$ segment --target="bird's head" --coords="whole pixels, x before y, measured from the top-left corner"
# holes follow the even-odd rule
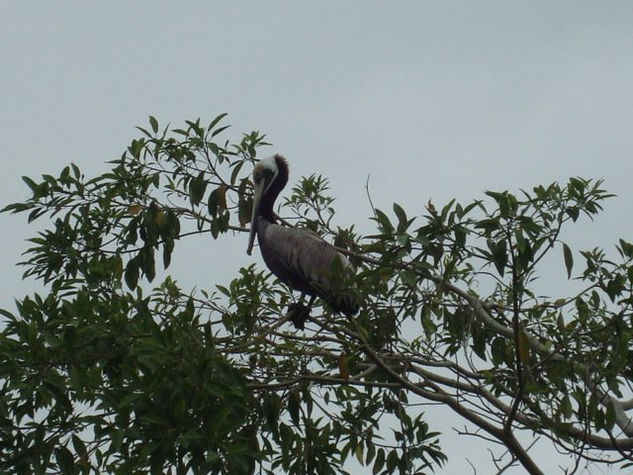
[[[253,199],[251,225],[248,245],[247,250],[247,255],[251,254],[257,229],[256,228],[257,216],[263,214],[263,212],[272,214],[272,205],[281,190],[287,182],[288,178],[288,166],[285,158],[279,155],[274,156],[263,159],[258,162],[253,171],[253,188],[254,192]]]

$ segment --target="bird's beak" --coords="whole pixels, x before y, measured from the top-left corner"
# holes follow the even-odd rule
[[[252,216],[251,221],[249,238],[247,250],[247,254],[251,255],[257,230],[256,227],[257,216],[259,212],[260,203],[265,183],[263,180],[260,182],[256,182],[254,185],[254,192],[252,210]]]

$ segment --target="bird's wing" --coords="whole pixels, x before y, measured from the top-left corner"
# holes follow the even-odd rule
[[[263,257],[270,269],[282,280],[299,290],[312,294],[316,290],[320,293],[332,288],[332,279],[333,261],[338,258],[343,268],[350,266],[347,259],[332,246],[315,233],[303,228],[291,228],[269,223],[265,228],[260,244]]]

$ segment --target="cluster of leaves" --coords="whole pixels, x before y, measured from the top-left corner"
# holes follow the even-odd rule
[[[429,428],[418,406],[428,401],[443,403],[509,450],[510,458],[537,474],[539,469],[514,433],[524,429],[551,439],[560,448],[582,458],[624,463],[632,459],[633,431],[629,426],[630,365],[633,328],[633,244],[620,240],[618,263],[598,249],[576,253],[562,239],[564,227],[584,216],[595,217],[608,197],[600,182],[577,178],[520,192],[487,192],[487,198],[464,205],[452,201],[439,209],[429,202],[423,216],[411,216],[396,203],[392,214],[374,208],[375,233],[360,237],[352,228],[335,228],[333,201],[325,178],[315,175],[299,179],[278,211],[285,221],[308,227],[333,240],[357,267],[352,287],[362,302],[360,313],[350,320],[333,314],[317,300],[303,332],[288,326],[287,307],[293,300],[292,292],[255,264],[238,270],[230,283],[194,293],[183,291],[171,276],[149,289],[157,274],[157,259],[166,270],[176,246],[192,236],[208,233],[214,239],[227,232],[245,232],[252,210],[250,171],[265,137],[254,131],[236,143],[218,142],[225,129],[222,114],[203,127],[198,119],[181,129],[161,129],[154,117],[107,173],[87,180],[75,164],[64,169],[59,177],[25,178],[32,197],[3,210],[49,220],[26,254],[25,275],[45,281],[49,293],[18,300],[16,312],[2,310],[4,328],[0,334],[0,467],[21,472],[160,471],[173,472],[246,473],[258,468],[261,473],[343,473],[351,456],[377,474],[429,471],[445,462],[438,435]],[[533,288],[546,256],[559,248],[567,277],[578,276],[578,293],[565,297],[538,296]],[[584,270],[574,272],[578,255],[584,258]]]
[[[50,227],[30,240],[24,275],[44,280],[50,287],[49,295],[28,297],[17,303],[17,315],[3,309],[5,320],[0,342],[2,391],[1,468],[27,473],[55,468],[65,473],[95,469],[132,471],[144,468],[159,472],[169,466],[183,473],[190,469],[213,472],[236,470],[243,472],[262,456],[253,447],[261,408],[247,387],[245,375],[214,347],[216,336],[191,297],[185,297],[171,277],[146,296],[139,282],[142,275],[150,283],[156,276],[155,254],[161,251],[163,267],[169,267],[175,243],[187,234],[180,229],[193,221],[197,233],[205,227],[214,237],[232,227],[243,225],[250,212],[246,177],[237,182],[240,168],[251,159],[264,137],[254,132],[229,149],[210,140],[225,129],[219,116],[203,129],[199,121],[187,123],[188,128],[159,133],[157,121],[150,117],[151,133],[141,128],[145,137],[135,140],[108,173],[87,180],[75,164],[63,169],[58,178],[43,174],[41,183],[24,177],[33,195],[27,202],[8,205],[3,211],[28,212],[29,222],[44,215],[50,217]],[[200,204],[207,188],[213,188],[204,204]],[[233,213],[239,216],[234,226],[228,218]],[[227,175],[212,172],[222,165]]]
[[[283,324],[289,290],[253,266],[241,270],[231,284],[197,294],[185,293],[171,276],[152,289],[148,287],[162,267],[169,267],[175,246],[190,236],[208,233],[213,239],[229,231],[244,231],[252,210],[250,173],[257,149],[267,143],[257,131],[246,135],[237,143],[217,142],[225,129],[222,114],[205,126],[197,120],[180,129],[161,129],[154,117],[107,173],[87,179],[75,163],[63,169],[59,176],[43,175],[41,181],[23,178],[32,193],[28,200],[6,206],[4,212],[28,213],[28,221],[46,218],[47,227],[30,241],[24,262],[25,275],[47,283],[48,294],[28,296],[17,302],[17,311],[2,310],[3,322],[0,337],[0,468],[21,473],[56,471],[67,473],[153,471],[211,473],[247,473],[257,464],[264,472],[339,473],[351,453],[367,464],[374,462],[375,473],[391,471],[396,464],[413,466],[417,457],[426,465],[443,460],[435,434],[414,424],[404,411],[398,411],[407,422],[406,451],[400,443],[377,445],[382,391],[370,396],[349,386],[338,370],[340,342],[315,354],[316,343],[287,330]],[[323,197],[328,183],[322,178],[312,177],[293,193],[293,206],[321,206],[331,220],[331,198]]]
[[[572,177],[566,185],[538,186],[519,197],[507,192],[487,192],[493,203],[477,200],[465,207],[452,201],[439,211],[429,202],[424,224],[416,228],[400,206],[394,204],[394,220],[381,210],[374,210],[380,232],[366,249],[380,255],[382,266],[398,269],[398,285],[389,288],[395,295],[394,308],[400,308],[403,322],[410,317],[409,327],[415,335],[418,321],[425,339],[412,339],[410,348],[403,344],[400,352],[412,351],[428,363],[450,365],[457,381],[469,382],[460,386],[466,396],[461,404],[476,408],[487,407],[487,419],[499,423],[486,429],[498,438],[509,437],[515,423],[552,439],[564,449],[580,457],[586,440],[598,447],[606,447],[621,461],[631,460],[632,432],[627,412],[629,403],[620,399],[630,394],[633,317],[633,275],[632,244],[622,239],[616,248],[621,261],[609,260],[602,248],[579,252],[585,259],[585,268],[576,279],[581,284],[577,294],[559,298],[536,295],[532,287],[539,277],[539,266],[553,249],[561,249],[567,276],[572,278],[575,254],[561,238],[563,227],[585,215],[592,218],[602,210],[602,202],[612,196],[601,188],[601,182]],[[482,297],[475,292],[484,281],[491,291]],[[429,372],[419,370],[417,376],[430,377]],[[457,284],[466,285],[467,292],[460,291]],[[463,358],[467,365],[455,364]]]
[[[159,311],[150,299],[139,294],[133,299],[112,293],[107,300],[87,288],[68,286],[53,291],[43,299],[37,294],[18,303],[19,317],[3,311],[6,320],[1,342],[3,391],[2,400],[2,469],[16,473],[42,472],[53,467],[64,473],[87,472],[91,467],[129,472],[145,467],[158,473],[166,467],[175,467],[183,473],[189,468],[204,471],[218,471],[224,467],[245,470],[258,456],[251,448],[253,435],[245,430],[257,416],[256,405],[247,389],[244,376],[213,350],[213,337],[200,326],[192,300],[165,312]]]

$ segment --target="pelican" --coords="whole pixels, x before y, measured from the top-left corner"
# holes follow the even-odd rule
[[[300,304],[291,305],[290,312],[297,312],[299,316],[291,319],[297,328],[303,328],[303,321],[309,314],[309,308],[316,297],[322,298],[328,307],[337,312],[351,317],[357,312],[359,307],[357,299],[350,290],[342,288],[343,278],[333,275],[337,266],[335,260],[339,261],[338,271],[345,270],[351,271],[350,263],[336,248],[308,229],[288,227],[277,224],[273,208],[274,202],[288,181],[289,169],[285,158],[278,154],[271,157],[263,159],[255,166],[253,173],[254,194],[251,224],[247,254],[251,255],[255,237],[257,237],[261,253],[265,263],[272,273],[293,289],[312,297],[307,308]]]

